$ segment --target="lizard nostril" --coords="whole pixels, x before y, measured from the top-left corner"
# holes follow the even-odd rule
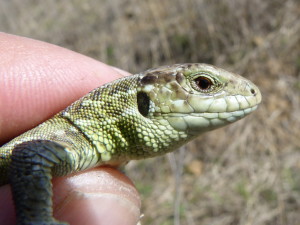
[[[250,92],[254,95],[256,95],[256,93],[255,89],[251,88]]]

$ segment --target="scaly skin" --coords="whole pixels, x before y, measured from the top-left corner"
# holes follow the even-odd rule
[[[261,100],[261,95],[259,90],[254,84],[240,76],[207,64],[179,64],[171,66],[166,66],[148,70],[142,73],[123,78],[95,89],[44,123],[14,139],[0,148],[0,185],[11,183],[17,216],[17,224],[65,224],[56,221],[52,215],[52,193],[51,182],[52,176],[62,176],[89,168],[101,165],[110,165],[117,166],[123,164],[132,159],[140,159],[162,155],[175,149],[204,132],[215,129],[239,120],[256,109]]]

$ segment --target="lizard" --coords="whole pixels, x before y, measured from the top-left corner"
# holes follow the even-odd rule
[[[174,150],[203,133],[232,123],[255,111],[261,101],[261,92],[255,84],[239,75],[208,64],[196,63],[185,63],[155,68],[108,83],[93,90],[51,118],[34,128],[17,137],[0,147],[0,186],[9,183],[11,187],[16,211],[17,224],[22,225],[32,224],[37,225],[45,224],[62,225],[67,223],[58,221],[53,217],[51,177],[63,176],[102,165],[118,166],[125,165],[128,161],[141,159],[163,155]]]

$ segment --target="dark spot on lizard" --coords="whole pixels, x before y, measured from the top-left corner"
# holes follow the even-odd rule
[[[176,74],[176,80],[180,85],[181,83],[182,82],[184,78],[183,74],[179,72],[179,73]]]
[[[196,65],[191,63],[185,63],[187,64],[182,64],[180,67],[180,68],[185,69],[190,69],[194,67]]]
[[[156,82],[157,78],[157,76],[150,74],[145,76],[140,80],[142,81],[140,81],[142,85],[152,84]]]
[[[113,88],[109,90],[108,95],[113,95],[117,93],[117,90]]]
[[[123,92],[128,92],[132,87],[130,85],[127,85],[123,86]]]
[[[167,83],[173,80],[174,78],[174,76],[170,74],[165,74],[164,77],[164,81]]]
[[[142,116],[143,115],[145,118],[148,115],[150,107],[150,99],[146,93],[144,92],[138,92],[137,95],[137,103],[138,109]]]

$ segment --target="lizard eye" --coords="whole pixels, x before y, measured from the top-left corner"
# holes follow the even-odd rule
[[[193,88],[198,91],[203,92],[208,92],[213,88],[214,82],[211,78],[204,76],[199,76],[194,79],[193,80],[191,83]]]

